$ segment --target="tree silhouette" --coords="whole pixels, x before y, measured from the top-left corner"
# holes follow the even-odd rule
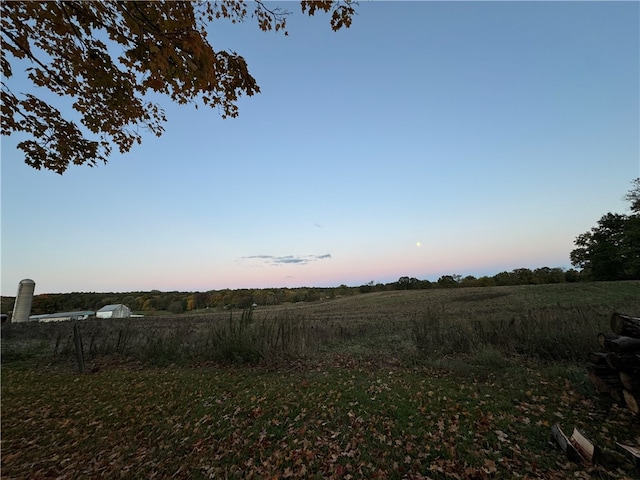
[[[624,197],[631,202],[632,215],[627,215],[608,213],[600,219],[597,226],[578,236],[574,242],[577,248],[570,253],[572,265],[581,269],[591,278],[595,280],[617,280],[640,279],[640,209],[638,203],[640,196],[640,179],[635,179],[633,182],[634,188]]]

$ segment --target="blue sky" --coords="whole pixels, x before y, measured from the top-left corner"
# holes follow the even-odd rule
[[[387,283],[404,276],[435,280],[443,274],[490,275],[522,267],[570,267],[569,254],[576,236],[592,228],[605,212],[628,213],[624,195],[640,172],[640,72],[639,4],[635,2],[362,2],[351,29],[332,33],[326,16],[302,17],[297,2],[284,5],[294,12],[288,22],[289,36],[260,32],[251,21],[240,25],[213,23],[209,40],[216,49],[230,48],[244,56],[263,93],[240,100],[240,117],[223,121],[215,111],[161,102],[169,118],[163,137],[146,136],[141,145],[97,168],[71,167],[63,176],[27,167],[15,146],[19,137],[2,138],[2,258],[2,295],[14,295],[21,278],[33,278],[37,293],[158,290],[201,291],[230,288],[360,285],[371,281]],[[12,86],[23,92],[27,87],[15,80]]]

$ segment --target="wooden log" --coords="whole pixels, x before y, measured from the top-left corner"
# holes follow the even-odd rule
[[[621,371],[632,373],[640,369],[640,356],[634,353],[632,354],[622,354],[611,352],[609,352],[605,354],[606,356],[606,363],[612,368]]]
[[[620,336],[616,338],[608,338],[604,340],[604,347],[607,351],[617,353],[631,353],[640,351],[640,338],[636,338],[625,336]]]
[[[625,389],[623,392],[624,401],[629,409],[634,415],[638,415],[640,412],[640,394],[636,394]]]
[[[582,460],[582,458],[574,446],[566,436],[558,424],[554,424],[551,429],[552,436],[556,443],[558,445],[569,460],[576,463],[580,463]]]
[[[612,389],[621,390],[623,387],[620,379],[620,375],[618,371],[612,369],[606,365],[587,364],[586,369],[588,376],[598,391],[602,393],[609,393]]]
[[[625,372],[620,372],[619,376],[622,384],[625,389],[631,392],[640,392],[640,372],[631,373]]]
[[[598,459],[599,450],[597,446],[582,433],[578,429],[574,428],[570,441],[580,456],[588,463],[595,464]]]
[[[640,449],[636,447],[616,442],[617,447],[625,454],[626,458],[630,460],[634,465],[636,469],[640,470]]]
[[[640,317],[634,317],[613,312],[611,319],[610,325],[613,332],[619,335],[627,336],[636,338],[640,338]]]
[[[619,373],[605,365],[599,365],[587,364],[586,369],[589,378],[599,392],[608,394],[615,402],[621,405],[624,405],[624,401],[622,393],[623,386],[621,382]]]
[[[605,361],[607,365],[611,368],[615,370],[619,370],[619,366],[621,362],[619,361],[620,357],[621,356],[612,352],[607,352],[609,353],[605,353]]]
[[[594,364],[600,364],[598,365],[608,364],[607,356],[609,355],[608,353],[604,352],[591,352],[587,354],[588,361]]]
[[[597,335],[597,340],[601,348],[605,349],[605,341],[611,339],[613,339],[617,338],[617,335],[609,333],[602,333],[602,332]]]
[[[613,450],[605,447],[599,449],[597,459],[597,464],[613,470],[619,469],[620,465],[625,463],[627,459],[623,454],[616,450]]]

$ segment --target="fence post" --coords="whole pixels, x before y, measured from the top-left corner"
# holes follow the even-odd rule
[[[73,326],[73,332],[74,342],[79,371],[82,375],[85,371],[82,341],[79,329],[77,320],[78,320],[77,316],[72,316]]]

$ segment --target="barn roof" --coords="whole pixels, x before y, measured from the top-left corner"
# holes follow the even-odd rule
[[[111,311],[115,310],[125,305],[121,304],[113,304],[111,305],[107,305],[99,309],[98,312],[102,312]]]

